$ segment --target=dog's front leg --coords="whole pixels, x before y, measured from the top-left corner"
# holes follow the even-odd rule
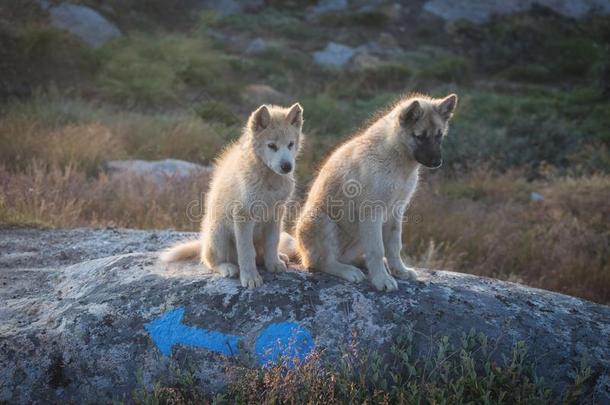
[[[234,222],[239,271],[240,280],[243,287],[254,288],[261,286],[263,283],[262,279],[256,267],[256,251],[254,245],[253,237],[255,222],[251,220],[238,220]]]
[[[365,260],[368,271],[369,280],[373,284],[375,288],[381,291],[385,290],[390,291],[397,290],[397,281],[387,272],[384,261],[384,249],[382,229],[382,221],[367,218],[359,225],[361,244],[365,253]]]
[[[275,219],[275,218],[268,222],[265,228],[264,243],[264,265],[268,272],[280,272],[288,270],[285,262],[280,259],[278,252],[278,248],[281,229],[281,219]]]
[[[400,279],[409,280],[414,280],[416,277],[416,273],[405,265],[400,254],[402,247],[402,223],[400,219],[390,218],[383,226],[383,235],[386,258],[390,272],[394,276]]]

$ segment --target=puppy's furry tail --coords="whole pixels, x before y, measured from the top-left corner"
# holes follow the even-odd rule
[[[281,232],[280,239],[278,249],[279,252],[284,254],[288,256],[292,260],[299,261],[298,250],[297,251],[296,241],[291,235],[286,232]]]
[[[198,240],[191,241],[180,243],[173,246],[161,253],[160,258],[161,262],[168,263],[178,261],[198,259],[200,257],[201,249],[201,242],[202,241]]]

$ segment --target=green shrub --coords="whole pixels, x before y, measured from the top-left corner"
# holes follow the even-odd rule
[[[199,89],[213,95],[231,96],[236,88],[225,85],[229,66],[223,55],[214,49],[208,41],[203,38],[179,34],[157,35],[134,34],[110,45],[101,51],[103,60],[98,80],[102,92],[109,98],[130,104],[156,105],[166,101],[176,101],[186,88]]]
[[[306,116],[306,131],[313,131],[321,136],[326,137],[330,136],[335,137],[346,134],[347,129],[356,122],[357,118],[350,114],[349,107],[347,104],[327,94],[319,94],[312,97],[306,97],[301,100]]]
[[[334,78],[329,80],[327,91],[335,96],[345,98],[363,98],[376,97],[381,92],[391,91],[397,89],[405,89],[409,87],[409,82],[413,75],[412,69],[407,64],[391,63],[382,63],[377,66],[369,67],[358,71],[348,72],[342,72],[334,76]]]
[[[587,74],[592,67],[597,61],[599,57],[599,50],[595,43],[589,39],[583,38],[566,38],[550,44],[550,51],[557,56],[553,65],[556,63],[558,71],[563,74],[582,77]]]
[[[274,34],[285,38],[305,40],[311,40],[320,37],[320,32],[313,25],[306,22],[303,14],[290,12],[285,10],[281,11],[272,7],[268,7],[257,13],[242,13],[228,16],[211,24],[242,31],[247,31],[249,35]]]
[[[488,23],[481,25],[462,22],[454,25],[455,33],[475,57],[479,69],[489,72],[508,74],[508,79],[522,81],[537,81],[540,77],[546,82],[562,80],[581,81],[588,76],[592,67],[596,66],[604,56],[603,46],[608,43],[608,16],[592,16],[580,19],[571,19],[547,10],[537,10],[494,19]],[[516,65],[517,67],[506,71],[506,66]]]
[[[492,162],[495,168],[502,170],[513,167],[526,166],[536,168],[544,162],[552,164],[567,170],[576,163],[575,156],[583,157],[582,150],[588,145],[599,150],[599,146],[607,142],[609,104],[600,102],[593,92],[586,89],[580,90],[576,89],[572,92],[552,91],[527,91],[528,95],[512,94],[505,92],[484,92],[462,93],[459,106],[448,137],[444,146],[446,161],[449,165],[455,164],[462,167],[478,166],[483,162]],[[589,160],[586,166],[595,171],[607,171],[608,167],[601,165],[593,169]],[[603,155],[596,154],[600,163],[604,161]]]
[[[251,58],[240,58],[233,61],[235,70],[244,75],[260,77],[263,81],[280,90],[287,93],[299,93],[306,89],[311,92],[320,86],[320,80],[325,77],[323,72],[318,69],[318,67],[311,63],[310,56],[302,51],[278,44],[272,44],[270,47],[259,55]]]
[[[472,75],[473,71],[473,67],[471,61],[462,56],[456,55],[448,55],[432,61],[426,66],[422,68],[418,74],[418,78],[429,79],[433,79],[445,81],[462,82],[469,79]]]
[[[369,11],[360,11],[352,12],[354,11],[330,13],[324,15],[320,18],[320,22],[325,25],[340,27],[345,27],[362,26],[372,28],[380,28],[384,26],[388,23],[388,15],[383,12],[375,10]]]
[[[555,76],[547,67],[540,65],[516,65],[508,68],[500,73],[500,77],[502,77],[509,80],[536,83],[548,83],[555,80]]]
[[[195,107],[195,111],[199,117],[206,121],[215,122],[219,122],[229,126],[238,124],[241,120],[223,103],[219,102],[215,102],[211,102],[205,103],[199,105]]]

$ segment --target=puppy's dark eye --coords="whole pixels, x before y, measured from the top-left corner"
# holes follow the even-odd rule
[[[291,150],[293,148],[294,144],[294,143],[292,140],[288,145],[288,149]]]
[[[266,146],[268,146],[268,148],[274,151],[277,151],[278,149],[277,145],[274,143],[270,143]]]
[[[443,132],[440,130],[436,133],[436,137],[439,138],[441,138],[443,136]]]

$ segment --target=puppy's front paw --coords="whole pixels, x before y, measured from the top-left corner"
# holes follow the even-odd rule
[[[363,272],[359,269],[355,267],[350,267],[352,268],[346,268],[343,272],[342,277],[346,280],[350,282],[357,283],[359,283],[365,279],[365,276]]]
[[[395,279],[389,275],[384,271],[378,273],[374,276],[369,279],[371,283],[377,290],[382,291],[394,291],[398,289],[398,285]]]
[[[266,265],[265,268],[266,266],[267,271],[272,272],[286,272],[287,270],[287,266],[285,262],[279,259],[275,261]]]
[[[395,277],[402,280],[416,280],[417,274],[414,270],[408,268],[403,266],[399,267],[391,267],[390,269],[390,273]]]
[[[215,271],[219,273],[221,276],[229,278],[236,277],[239,271],[238,267],[235,264],[231,263],[220,263],[215,269]]]
[[[290,261],[290,260],[289,256],[283,253],[278,253],[278,255],[281,261],[282,261],[288,265]]]
[[[260,275],[256,269],[252,271],[240,271],[240,276],[241,286],[251,289],[259,287],[263,285],[263,281]]]

